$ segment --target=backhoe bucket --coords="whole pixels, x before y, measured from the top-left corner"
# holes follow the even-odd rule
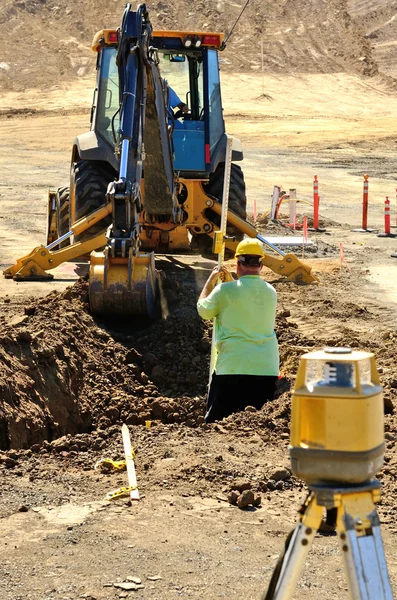
[[[89,298],[91,313],[99,315],[139,315],[155,318],[157,289],[157,275],[154,262],[154,253],[141,253],[134,257],[131,250],[128,258],[110,258],[109,249],[105,248],[104,252],[92,252],[89,277]]]

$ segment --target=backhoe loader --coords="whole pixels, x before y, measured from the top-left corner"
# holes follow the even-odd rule
[[[127,3],[119,29],[103,29],[95,35],[92,46],[97,55],[97,80],[91,112],[91,130],[75,138],[72,150],[70,186],[49,192],[47,245],[36,248],[5,271],[4,276],[20,280],[53,278],[49,271],[62,263],[90,253],[89,296],[91,311],[96,314],[155,314],[157,283],[154,252],[171,253],[195,250],[207,255],[211,252],[214,233],[219,227],[225,168],[226,136],[222,110],[218,58],[218,52],[222,49],[223,35],[219,33],[186,31],[153,31],[145,4],[140,4],[135,12]],[[265,254],[264,265],[296,282],[311,283],[317,279],[294,254],[285,254],[266,242],[246,220],[246,199],[243,172],[236,163],[244,158],[239,140],[233,137],[230,176],[227,248],[233,251],[242,236],[258,237],[283,257]],[[176,107],[171,104],[175,96],[179,101]]]

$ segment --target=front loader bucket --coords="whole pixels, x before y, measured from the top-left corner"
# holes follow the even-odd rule
[[[157,275],[154,262],[154,253],[141,253],[137,256],[133,256],[131,248],[129,258],[109,258],[109,249],[105,248],[104,252],[92,252],[89,279],[89,295],[90,309],[93,314],[113,316],[117,315],[144,316],[155,318],[157,289]]]

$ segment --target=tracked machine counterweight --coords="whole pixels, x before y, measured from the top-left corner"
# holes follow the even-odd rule
[[[135,12],[127,3],[120,28],[102,30],[94,36],[93,49],[97,54],[97,82],[91,114],[91,131],[78,136],[73,143],[70,185],[49,193],[47,245],[36,248],[5,271],[4,276],[20,280],[53,278],[48,272],[62,263],[90,253],[89,297],[92,313],[112,315],[125,314],[154,316],[158,284],[155,266],[155,252],[166,254],[195,251],[206,255],[211,254],[214,234],[219,227],[224,182],[226,139],[220,88],[218,53],[222,48],[223,34],[186,31],[153,31],[145,4],[140,4]],[[240,141],[233,137],[226,247],[233,251],[245,234],[255,238],[259,234],[246,220],[246,198],[243,172],[236,162],[243,160]],[[276,272],[296,282],[310,283],[317,280],[308,267],[292,254],[286,255],[260,238],[282,257],[266,254],[264,264]]]

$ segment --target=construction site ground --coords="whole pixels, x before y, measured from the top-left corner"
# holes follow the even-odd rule
[[[349,74],[288,75],[229,75],[222,80],[227,130],[243,140],[249,213],[255,204],[260,215],[268,212],[273,185],[297,189],[299,221],[304,213],[311,217],[312,183],[315,173],[320,183],[321,233],[308,233],[314,247],[305,256],[320,278],[319,286],[298,287],[266,271],[264,277],[275,284],[279,297],[277,325],[281,356],[281,376],[277,399],[260,411],[234,415],[218,425],[203,425],[211,330],[196,314],[195,301],[213,263],[196,256],[159,257],[167,316],[157,323],[107,322],[91,318],[87,305],[87,283],[76,279],[87,272],[87,263],[68,263],[56,270],[54,282],[28,284],[0,279],[0,448],[0,575],[3,600],[97,600],[119,598],[175,599],[259,598],[267,584],[305,491],[305,485],[290,475],[288,458],[290,393],[301,354],[332,344],[375,352],[385,395],[386,463],[379,477],[384,489],[379,511],[392,584],[397,591],[396,508],[397,369],[394,356],[397,337],[396,263],[397,240],[350,231],[360,226],[363,173],[369,173],[370,191],[369,226],[382,229],[384,197],[392,198],[392,223],[396,220],[395,197],[397,121],[395,117],[396,96],[388,81]],[[74,135],[87,130],[93,79],[81,78],[70,87],[62,83],[40,91],[4,93],[1,98],[0,261],[2,269],[44,240],[47,189],[68,183],[70,150]],[[296,591],[296,598],[338,600],[349,597],[336,537],[318,535]],[[100,458],[122,459],[121,422],[127,421],[137,453],[136,464],[141,501],[130,506],[127,498],[104,502],[107,492],[127,484],[126,473],[104,474],[93,467]],[[261,496],[261,507],[242,510],[227,503],[226,495],[244,480]],[[268,224],[259,216],[264,235],[284,234],[287,230],[283,224]],[[113,585],[134,580],[142,580],[132,592]],[[345,261],[339,261],[342,243]]]

